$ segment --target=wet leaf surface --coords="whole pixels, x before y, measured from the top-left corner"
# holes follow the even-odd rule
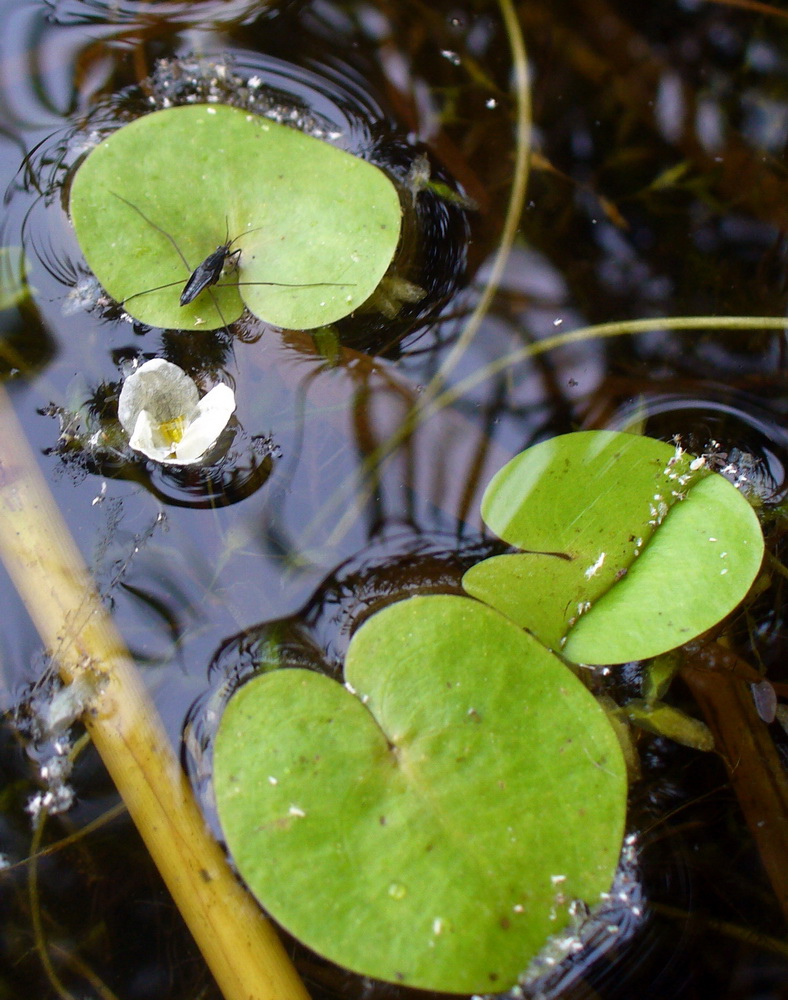
[[[162,110],[142,117],[113,133],[91,152],[75,176],[70,197],[71,215],[84,256],[105,289],[134,317],[149,325],[187,329],[212,329],[236,321],[246,305],[257,317],[284,328],[310,329],[336,321],[354,311],[374,291],[394,256],[400,231],[399,194],[383,172],[373,165],[297,130],[225,105],[192,105]],[[236,266],[185,306],[179,300],[190,273],[229,240],[231,253],[240,249]]]
[[[352,638],[346,661],[346,686],[308,669],[283,669],[260,675],[237,691],[225,711],[216,742],[214,780],[221,822],[236,865],[258,899],[284,927],[316,951],[364,975],[430,989],[454,992],[498,991],[511,987],[549,935],[566,926],[570,902],[577,897],[593,904],[610,885],[619,856],[625,811],[626,775],[618,742],[602,709],[584,687],[551,653],[492,609],[460,596],[421,596],[399,602],[374,615]]]
[[[482,506],[485,523],[506,541],[529,552],[493,557],[468,570],[463,580],[466,591],[491,604],[577,663],[615,663],[651,657],[681,644],[712,627],[740,603],[753,581],[763,558],[763,539],[759,523],[749,503],[731,483],[668,444],[640,436],[607,431],[590,431],[560,436],[521,453],[494,476],[486,491]]]

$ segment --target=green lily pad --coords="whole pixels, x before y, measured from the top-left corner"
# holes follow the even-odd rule
[[[466,591],[497,608],[572,661],[592,664],[621,662],[653,656],[684,643],[715,625],[741,602],[755,578],[763,557],[763,539],[758,520],[748,502],[730,483],[675,447],[648,438],[616,432],[592,431],[561,436],[526,450],[501,469],[489,484],[481,505],[485,522],[503,539],[529,552],[494,557],[471,568],[462,580]]]
[[[419,988],[462,993],[497,991],[511,987],[549,937],[567,924],[570,901],[578,897],[593,905],[610,887],[620,853],[626,801],[625,766],[616,736],[597,701],[556,657],[492,608],[460,596],[417,596],[390,606],[369,619],[353,637],[346,658],[346,686],[313,671],[287,668],[260,675],[242,687],[229,702],[219,728],[214,755],[214,785],[221,824],[236,867],[262,904],[284,928],[317,952],[358,973]]]
[[[245,305],[261,319],[283,327],[309,329],[329,324],[351,313],[372,294],[393,258],[399,239],[401,215],[398,193],[384,173],[372,164],[294,129],[225,105],[188,105],[151,113],[114,132],[88,155],[74,177],[70,197],[70,212],[81,250],[102,286],[136,318],[151,325],[184,329],[215,329],[237,320]],[[240,249],[237,266],[185,307],[178,302],[189,273],[229,239],[232,251]]]

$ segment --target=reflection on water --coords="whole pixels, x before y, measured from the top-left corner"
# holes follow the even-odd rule
[[[493,5],[339,2],[284,3],[5,1],[0,6],[0,180],[7,191],[1,242],[27,247],[33,296],[1,314],[0,365],[44,472],[176,742],[186,732],[184,755],[199,791],[206,791],[210,723],[234,683],[282,658],[338,673],[350,632],[375,607],[414,590],[455,589],[463,567],[496,547],[482,536],[477,502],[491,475],[519,448],[578,427],[633,427],[704,450],[713,440],[746,471],[764,505],[768,550],[784,560],[786,447],[785,336],[765,331],[658,332],[565,345],[489,378],[422,426],[381,466],[369,491],[359,492],[361,462],[392,436],[433,376],[485,287],[506,206],[513,164],[511,62],[500,16]],[[527,204],[517,241],[491,310],[451,377],[455,382],[522,346],[589,323],[628,318],[712,314],[785,314],[785,18],[716,4],[535,3],[519,7],[533,66],[535,145]],[[288,116],[385,168],[399,186],[406,222],[400,259],[404,277],[428,292],[393,318],[373,313],[349,319],[320,337],[269,328],[248,318],[215,336],[149,329],[131,321],[90,282],[63,207],[71,170],[104,132],[163,103],[245,90],[258,111]],[[43,828],[44,849],[94,823],[95,829],[38,860],[38,891],[30,892],[30,799],[41,791],[39,765],[52,748],[36,744],[23,708],[39,702],[48,662],[5,575],[0,590],[7,623],[0,645],[0,852],[9,870],[0,872],[0,994],[58,997],[40,959],[42,948],[72,995],[156,999],[218,996],[125,816],[92,748],[83,749],[69,778],[76,804]],[[786,980],[785,921],[721,759],[645,735],[639,741],[642,777],[632,790],[630,828],[638,833],[639,880],[647,910],[635,936],[592,961],[585,951],[552,992],[566,998],[780,997]],[[222,377],[237,393],[237,421],[224,456],[199,470],[169,469],[85,445],[98,427],[112,426],[124,366],[159,355],[212,384]],[[768,679],[781,701],[787,697],[784,574],[775,562],[755,601],[726,627],[733,667],[747,686]],[[315,998],[407,999],[416,993],[359,979],[299,950],[299,965]],[[613,668],[604,687],[619,698],[639,696],[638,666]],[[670,697],[692,715],[700,712],[689,688],[677,682]],[[764,732],[786,760],[786,738],[774,723]]]

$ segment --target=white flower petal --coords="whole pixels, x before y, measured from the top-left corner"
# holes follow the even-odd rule
[[[196,461],[214,444],[226,426],[235,409],[235,396],[233,390],[225,384],[221,383],[215,386],[199,401],[195,413],[185,429],[182,439],[175,447],[176,459],[184,464]]]
[[[118,404],[118,414],[121,425],[131,437],[134,432],[139,414],[144,410],[148,411],[153,423],[162,423],[181,417],[189,420],[199,402],[199,392],[195,383],[180,367],[158,357],[146,362],[124,380]]]

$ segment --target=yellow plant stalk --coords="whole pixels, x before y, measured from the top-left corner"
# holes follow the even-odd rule
[[[95,589],[92,579],[37,466],[4,388],[0,390],[0,555],[65,683],[77,681],[88,694],[83,720],[177,906],[181,912],[226,1000],[308,1000],[308,996],[275,932],[254,901],[238,883],[204,821],[161,722],[121,638]]]

